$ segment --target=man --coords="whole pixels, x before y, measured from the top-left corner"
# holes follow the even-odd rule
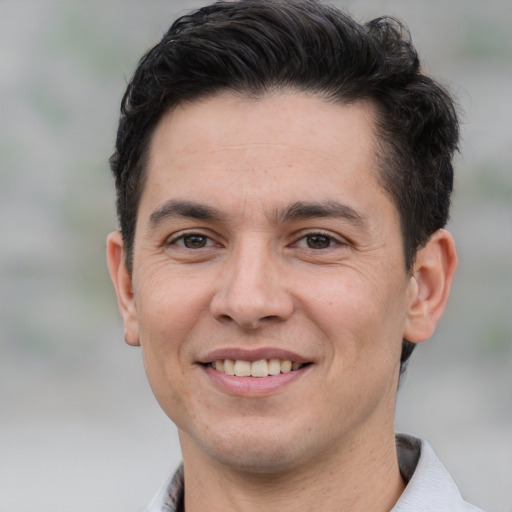
[[[151,503],[147,511],[417,511],[477,511],[463,500],[429,444],[408,436],[394,436],[394,412],[399,376],[415,344],[430,337],[445,307],[457,262],[453,239],[446,229],[453,178],[452,157],[458,142],[458,122],[451,98],[438,84],[421,73],[417,56],[405,28],[392,19],[378,19],[362,26],[335,8],[316,1],[246,0],[217,3],[178,19],[159,44],[143,57],[124,96],[115,153],[110,161],[116,180],[120,229],[108,237],[108,260],[129,344],[141,346],[148,379],[159,403],[178,428],[184,464]]]

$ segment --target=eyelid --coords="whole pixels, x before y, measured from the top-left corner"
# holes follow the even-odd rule
[[[329,249],[336,246],[347,246],[351,244],[348,239],[342,236],[323,229],[311,229],[299,232],[295,237],[295,241],[290,245],[294,246],[298,246],[299,241],[303,240],[309,236],[322,236],[330,239],[335,243],[327,248],[325,249]],[[317,251],[322,249],[311,249]]]
[[[198,236],[208,238],[208,243],[204,248],[223,245],[218,239],[217,237],[207,230],[199,228],[179,231],[165,238],[164,243],[165,246],[175,246],[187,249],[191,249],[177,243],[190,236]],[[337,246],[346,246],[351,245],[351,242],[345,237],[327,230],[321,229],[308,229],[306,230],[302,230],[295,234],[293,240],[294,240],[289,246],[298,246],[299,242],[305,239],[309,236],[322,236],[330,239],[334,243],[327,248],[331,248]],[[319,249],[314,249],[318,251]]]
[[[164,245],[168,247],[171,246],[175,246],[180,247],[186,249],[191,249],[177,243],[178,242],[183,240],[188,237],[195,236],[204,237],[208,239],[207,245],[203,248],[208,248],[215,245],[220,246],[219,242],[215,240],[215,238],[201,229],[193,229],[189,230],[183,230],[173,234],[167,237],[164,241]]]

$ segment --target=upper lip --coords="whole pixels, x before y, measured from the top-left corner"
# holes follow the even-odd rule
[[[199,359],[199,364],[207,364],[215,361],[228,359],[233,360],[242,360],[252,362],[265,359],[271,359],[288,360],[302,364],[312,362],[311,359],[302,356],[298,354],[284,349],[268,347],[264,348],[253,349],[237,348],[232,347],[230,348],[222,348],[214,350]]]

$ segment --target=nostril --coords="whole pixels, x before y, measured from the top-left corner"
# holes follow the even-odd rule
[[[268,315],[270,316],[266,316],[260,319],[260,321],[268,321],[277,320],[279,317],[276,315]]]
[[[221,315],[217,315],[217,320],[221,322],[228,322],[233,320],[230,315],[224,314],[219,314]]]

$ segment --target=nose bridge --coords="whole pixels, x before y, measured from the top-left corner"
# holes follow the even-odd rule
[[[218,291],[212,301],[212,311],[218,320],[232,320],[243,327],[250,328],[256,328],[264,321],[284,319],[290,315],[293,309],[292,300],[283,284],[283,277],[279,269],[279,257],[273,250],[269,241],[262,236],[246,236],[238,241],[231,251]]]

